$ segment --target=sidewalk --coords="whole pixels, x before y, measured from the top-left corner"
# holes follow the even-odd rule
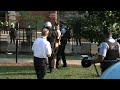
[[[16,64],[16,59],[14,58],[0,58],[0,66],[21,66],[22,65],[27,66],[31,65],[29,66],[33,65],[33,59],[18,59]],[[67,64],[70,65],[81,65],[81,60],[67,60]],[[95,64],[98,65],[100,64]],[[62,63],[61,62],[61,64],[62,64]]]

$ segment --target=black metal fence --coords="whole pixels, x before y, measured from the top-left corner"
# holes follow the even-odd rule
[[[40,29],[39,32],[37,26],[37,21],[30,21],[26,20],[22,20],[18,22],[19,24],[20,25],[16,27],[15,25],[16,30],[15,31],[16,35],[15,40],[17,43],[13,44],[10,43],[10,36],[9,31],[10,33],[9,29],[10,31],[10,26],[9,26],[7,31],[5,30],[5,26],[0,27],[0,53],[7,53],[9,52],[16,53],[16,48],[14,47],[17,47],[18,51],[17,49],[18,53],[31,53],[31,47],[33,43],[33,41],[38,37],[36,36],[40,33]]]
[[[9,31],[10,27],[9,26],[8,33],[3,33],[4,29],[0,31],[0,54],[4,54],[8,55],[6,54],[11,53],[15,55],[16,57],[16,63],[18,58],[21,55],[32,55],[32,46],[35,39],[41,34],[40,29],[38,29],[37,24],[38,24],[37,21],[32,21],[23,20],[19,21],[19,26],[20,27],[16,28],[16,35],[15,44],[11,44],[10,41]],[[74,37],[72,37],[68,43],[69,46],[66,46],[66,50],[67,48],[69,52],[67,53],[73,53],[71,54],[77,53],[81,53],[82,51],[82,53],[86,52],[87,53],[91,53],[91,44],[89,43],[83,43],[82,40],[80,42],[79,38],[77,39]],[[29,25],[33,25],[31,26],[29,28]]]
[[[16,43],[14,44],[10,44],[10,40],[9,31],[10,27],[9,26],[8,33],[4,33],[4,29],[0,31],[0,53],[7,53],[9,52],[16,53],[16,46],[17,48],[18,55],[19,54],[31,54],[32,52],[31,48],[34,40],[41,34],[39,28],[38,30],[37,23],[38,25],[37,21],[30,21],[26,20],[23,20],[19,21],[19,27],[17,27],[16,32],[16,38],[17,46]],[[82,42],[81,38],[76,38],[73,36],[68,43],[70,45],[71,49],[70,53],[80,53],[81,51],[79,50],[82,44]],[[31,25],[30,27],[28,26]]]
[[[34,40],[37,38],[37,29],[35,28],[19,28],[17,33],[18,33],[17,37],[18,36],[16,40],[17,40],[18,44],[18,52],[21,53],[30,53],[31,55],[32,51],[31,48]]]

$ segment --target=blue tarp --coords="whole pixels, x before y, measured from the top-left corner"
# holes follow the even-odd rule
[[[120,79],[120,62],[117,63],[113,65],[105,71],[103,73],[100,78],[101,79]]]

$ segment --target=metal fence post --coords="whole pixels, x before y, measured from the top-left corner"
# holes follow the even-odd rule
[[[18,54],[18,39],[16,39],[16,62],[17,64]]]

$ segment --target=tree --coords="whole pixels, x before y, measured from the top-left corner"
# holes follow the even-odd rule
[[[20,14],[23,19],[29,22],[27,24],[31,26],[31,28],[36,28],[36,25],[39,29],[40,28],[44,25],[44,17],[42,16],[32,16],[31,11],[20,11]]]
[[[63,16],[60,18],[63,18],[67,23],[68,24],[72,27],[74,34],[74,36],[80,36],[87,39],[91,42],[95,41],[96,42],[101,42],[103,38],[102,39],[102,34],[104,30],[108,30],[107,29],[112,31],[113,33],[113,37],[115,38],[117,37],[117,33],[116,29],[119,28],[120,19],[119,15],[120,17],[120,12],[118,11],[74,11],[76,12],[72,11],[62,11],[58,14],[62,14],[59,16]]]

